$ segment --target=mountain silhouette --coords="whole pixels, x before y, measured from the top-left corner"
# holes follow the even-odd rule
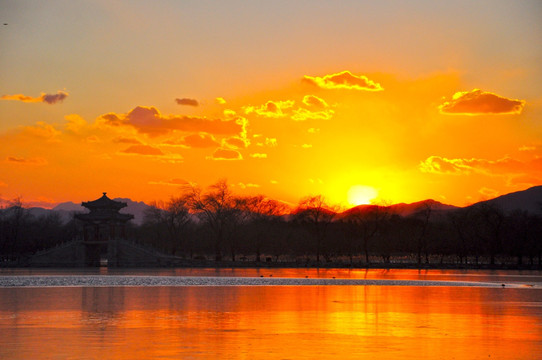
[[[528,211],[528,213],[542,215],[542,185],[524,190],[503,195],[496,198],[476,203],[469,206],[474,206],[485,203],[495,205],[506,213],[510,213],[516,210]],[[437,219],[449,212],[461,208],[455,206],[446,204],[430,199],[421,201],[407,204],[403,203],[395,204],[384,207],[389,213],[399,215],[404,217],[413,215],[418,212],[422,211],[429,205],[431,209],[431,219]],[[73,217],[73,212],[85,212],[88,210],[83,208],[80,203],[69,202],[65,202],[57,205],[51,210],[38,207],[29,208],[30,213],[37,217],[46,216],[49,212],[54,211],[60,214],[61,218],[64,222],[70,221]],[[121,210],[122,213],[128,213],[134,215],[134,223],[139,225],[143,223],[144,213],[150,206],[140,201],[134,201],[128,198],[116,198],[113,200],[127,203],[127,207]],[[377,205],[359,205],[338,214],[338,218],[342,218],[356,212],[372,211]]]
[[[474,204],[473,206],[483,203],[495,205],[506,213],[510,213],[516,210],[522,210],[534,214],[542,215],[542,186],[535,186],[523,191],[515,192],[500,196],[496,198]]]

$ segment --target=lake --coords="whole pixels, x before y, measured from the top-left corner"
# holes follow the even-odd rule
[[[101,269],[81,270],[51,269],[0,269],[0,359],[537,359],[542,353],[542,272],[526,271],[394,270],[296,269]]]

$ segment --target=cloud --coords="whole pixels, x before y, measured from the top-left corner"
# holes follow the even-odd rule
[[[267,136],[263,142],[257,142],[256,145],[261,147],[266,146],[271,147],[275,147],[279,144],[278,143],[276,138],[267,138]],[[260,135],[256,136],[256,135],[253,137],[258,138],[262,136]]]
[[[224,116],[227,118],[231,118],[236,116],[237,115],[236,111],[229,109],[225,109],[223,112]]]
[[[262,159],[263,159],[267,158],[267,154],[263,153],[254,153],[252,154],[249,155],[253,158]]]
[[[236,150],[220,148],[219,148],[213,153],[212,158],[214,160],[242,160],[242,155]]]
[[[42,94],[42,101],[49,104],[55,104],[59,102],[63,102],[63,101],[68,95],[68,93],[62,91],[58,91],[57,94]]]
[[[165,154],[159,149],[148,145],[133,145],[120,152],[130,154],[135,154],[149,156],[160,156]]]
[[[505,157],[501,159],[494,160],[480,159],[475,158],[467,159],[450,159],[438,156],[431,156],[419,164],[419,168],[422,172],[440,174],[449,174],[456,175],[476,173],[488,175],[514,175],[538,173],[542,175],[542,158],[536,157],[529,161],[520,161],[509,157]]]
[[[301,147],[305,149],[308,149],[313,147],[313,145],[311,144],[303,144]]]
[[[194,134],[186,136],[180,141],[180,144],[193,148],[205,148],[216,147],[220,145],[216,140],[211,134],[203,133],[197,133],[199,134]]]
[[[259,107],[251,106],[247,106],[243,108],[246,114],[256,113],[261,116],[272,118],[279,118],[287,116],[283,111],[284,110],[291,108],[294,106],[295,101],[291,100],[281,101],[271,101],[271,100],[262,105]]]
[[[8,184],[2,181],[0,181],[0,187],[7,187],[8,185]]]
[[[526,102],[524,100],[510,99],[502,97],[490,92],[485,92],[478,89],[471,90],[473,91],[458,92],[454,94],[452,100],[439,106],[440,112],[444,114],[469,115],[498,114],[520,114],[523,109]]]
[[[21,94],[7,95],[3,95],[0,99],[7,100],[12,100],[24,102],[31,103],[43,102],[49,104],[55,104],[63,101],[69,94],[63,91],[59,91],[55,94],[49,94],[43,93],[38,97],[34,97],[28,96]]]
[[[325,89],[340,89],[353,90],[376,91],[380,91],[384,90],[382,86],[363,75],[355,75],[348,71],[344,71],[336,74],[326,75],[322,77],[314,77],[305,75],[303,80],[309,83]]]
[[[95,143],[100,142],[100,139],[95,135],[90,135],[92,136],[88,136],[85,140],[89,143]]]
[[[537,146],[527,145],[523,145],[525,146],[522,146],[517,150],[522,151],[533,151],[537,150]]]
[[[330,109],[328,109],[320,111],[314,111],[314,112],[303,108],[299,108],[296,110],[294,110],[294,114],[290,117],[294,120],[297,121],[304,121],[310,119],[315,119],[330,120],[334,113],[334,111]]]
[[[325,108],[329,107],[325,100],[313,95],[305,95],[302,101],[305,105],[310,107]]]
[[[223,140],[223,146],[239,149],[242,148],[246,148],[250,143],[248,139],[239,137],[231,137]]]
[[[446,174],[458,174],[470,171],[471,167],[463,165],[465,160],[461,159],[449,159],[438,156],[430,156],[424,161],[419,164],[419,169],[423,172],[429,173]]]
[[[114,139],[113,140],[114,143],[133,144],[143,144],[137,139],[120,136]]]
[[[260,186],[261,185],[250,183],[244,183],[240,182],[236,185],[238,186],[242,189],[251,188],[259,188]]]
[[[490,199],[495,198],[501,194],[496,190],[485,187],[482,187],[478,192],[485,198]]]
[[[12,156],[8,156],[5,161],[9,163],[15,164],[28,165],[34,165],[41,166],[46,165],[49,163],[46,159],[39,157],[32,158],[28,158]]]
[[[78,134],[88,125],[86,121],[80,116],[81,115],[76,114],[65,115],[65,119],[67,122],[65,125],[65,129],[73,133]]]
[[[215,97],[215,101],[218,105],[219,104],[223,105],[227,103],[227,101],[223,98],[221,97],[217,97],[216,99]]]
[[[186,180],[182,179],[174,178],[174,179],[163,181],[150,181],[149,184],[153,185],[157,185],[176,186],[180,186],[193,185],[192,183]]]
[[[184,98],[176,98],[175,101],[178,105],[183,105],[196,107],[200,105],[196,99]]]
[[[245,129],[246,123],[239,118],[225,121],[219,119],[211,120],[204,118],[181,116],[164,116],[154,107],[138,106],[126,114],[120,114],[111,113],[105,114],[100,117],[100,121],[109,126],[131,126],[139,132],[152,136],[165,135],[173,131],[196,132],[203,132],[218,135],[232,135],[242,133]]]
[[[23,129],[25,133],[34,137],[41,138],[45,139],[49,141],[54,142],[58,141],[57,136],[61,135],[61,131],[58,130],[53,126],[42,121],[38,121],[35,126],[25,126]]]

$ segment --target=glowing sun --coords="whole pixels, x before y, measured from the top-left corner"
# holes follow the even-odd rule
[[[370,186],[360,185],[353,185],[348,191],[347,197],[350,204],[355,205],[359,205],[370,204],[372,200],[378,196],[378,191],[374,188]]]

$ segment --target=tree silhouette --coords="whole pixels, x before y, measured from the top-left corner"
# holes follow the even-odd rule
[[[233,231],[236,229],[239,212],[237,208],[238,204],[225,179],[223,179],[212,185],[208,189],[204,194],[199,187],[191,187],[186,194],[186,202],[192,211],[196,213],[204,224],[208,226],[214,237],[214,245],[215,261],[222,261],[222,248],[225,240],[233,236]]]
[[[321,194],[316,196],[310,196],[301,200],[295,212],[296,219],[308,229],[313,235],[316,241],[316,261],[319,263],[326,237],[328,228],[336,215],[336,209],[327,203],[325,199]]]
[[[346,225],[353,236],[353,241],[360,241],[361,248],[365,256],[365,262],[370,264],[369,255],[372,241],[377,233],[383,226],[389,215],[389,207],[376,205],[367,206],[357,207],[349,211],[345,219]],[[352,258],[355,247],[354,244],[350,244],[349,249],[350,264],[353,260]]]

